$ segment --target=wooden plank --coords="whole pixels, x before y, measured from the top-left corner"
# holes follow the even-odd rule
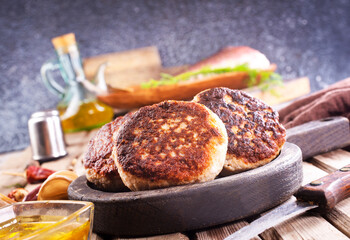
[[[218,228],[214,228],[209,230],[196,233],[196,235],[199,240],[202,239],[222,239],[227,236],[231,234],[249,223],[243,221],[230,225],[226,225]],[[308,183],[311,181],[327,175],[327,173],[309,163],[305,162],[303,162],[303,185]],[[263,233],[262,235],[264,239],[283,239],[283,237],[284,233],[280,233],[280,229],[278,228],[271,228]]]
[[[266,240],[271,239],[281,239],[285,240],[304,239],[348,239],[346,235],[345,235],[334,226],[321,216],[317,213],[313,212],[308,212],[304,214],[296,217],[267,230],[261,234],[262,239]],[[310,163],[303,162],[303,173],[304,177],[303,184],[309,183],[311,181],[315,180],[328,174],[328,173],[318,168]]]
[[[84,150],[83,148],[84,144],[82,144],[78,145],[68,146],[67,149],[68,155],[62,158],[52,161],[45,162],[42,164],[41,165],[42,167],[57,171],[62,170],[68,170],[72,169],[72,167],[73,161],[74,161],[81,156]]]
[[[189,240],[189,238],[185,235],[181,233],[173,233],[175,234],[170,234],[164,235],[154,236],[139,238],[113,238],[110,240]]]
[[[108,237],[109,240],[189,240],[189,238],[185,235],[181,233],[173,233],[175,234],[170,234],[164,235],[154,236],[139,238],[117,238],[119,237],[114,238],[111,236]],[[105,239],[105,238],[95,233],[92,233],[91,238],[91,240],[101,240]]]
[[[329,173],[341,168],[342,167],[348,164],[350,164],[350,152],[346,151],[342,149],[337,149],[337,150],[327,153],[323,154],[313,157],[310,162],[321,169]]]
[[[84,154],[81,155],[73,161],[76,161],[74,162],[73,162],[72,171],[73,171],[79,176],[85,175],[86,174],[85,169],[83,165],[83,160]]]
[[[221,240],[235,232],[245,226],[248,225],[248,221],[239,221],[237,222],[236,222],[217,227],[202,231],[196,232],[195,236],[197,240],[209,240],[207,239],[214,240]],[[255,240],[261,239],[258,237],[251,238]]]
[[[303,162],[303,181],[302,185],[305,185],[311,182],[312,181],[320,178],[327,175],[328,173],[324,171],[323,170],[316,167],[310,163],[306,162]]]
[[[276,226],[274,230],[268,230],[261,234],[262,239],[267,240],[283,239],[284,240],[298,240],[311,239],[326,240],[335,239],[339,240],[344,239],[348,239],[348,237],[338,230],[332,225],[318,214],[316,213],[309,212],[295,218],[289,220],[277,226]]]
[[[314,163],[321,168],[325,169],[327,171],[332,172],[350,163],[350,152],[340,149],[328,153],[313,157],[313,163]],[[335,226],[346,235],[350,238],[350,199],[347,199],[337,204],[335,208],[331,211],[326,213],[325,218]]]
[[[102,63],[109,62],[104,74],[106,83],[113,88],[125,88],[134,85],[138,85],[143,82],[153,79],[158,79],[160,75],[161,63],[161,59],[158,50],[155,46],[148,47],[119,52],[105,54],[84,59],[83,66],[87,79],[94,79],[98,68]]]
[[[0,168],[2,167],[6,167],[7,164],[5,163],[10,159],[14,159],[19,157],[23,152],[23,150],[19,151],[4,153],[0,154]]]
[[[300,78],[284,82],[285,83],[281,86],[272,87],[271,91],[262,91],[257,87],[247,88],[242,90],[247,92],[253,96],[262,100],[271,106],[274,106],[292,100],[310,93],[310,83],[308,77]]]
[[[83,140],[80,144],[78,150],[74,156],[75,157],[71,159],[70,165],[68,169],[73,171],[79,176],[85,175],[85,169],[83,165],[83,158],[85,153],[87,149],[88,142],[89,142],[91,138],[95,136],[99,129],[94,129],[94,130],[87,132]]]
[[[32,153],[30,147],[25,149],[25,150],[13,153],[10,153],[1,155],[1,159],[0,172],[6,172],[23,173],[28,164],[33,163],[32,157]],[[0,192],[6,195],[14,189],[20,186],[26,186],[26,178],[17,176],[13,176],[5,174],[0,173],[1,179],[0,188]]]
[[[67,146],[77,145],[81,145],[82,143],[87,141],[86,139],[89,134],[89,132],[87,131],[80,131],[82,132],[70,133],[66,133],[64,134],[65,142]]]
[[[328,212],[325,216],[325,218],[335,226],[341,231],[348,237],[350,238],[350,199],[347,199],[343,201],[337,204],[337,205],[332,211]]]

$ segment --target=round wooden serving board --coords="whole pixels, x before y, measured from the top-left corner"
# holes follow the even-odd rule
[[[95,190],[88,185],[85,176],[81,176],[72,183],[68,190],[69,198],[75,200],[92,201],[95,205],[93,231],[98,233],[121,236],[140,236],[180,232],[208,227],[240,219],[260,213],[281,203],[289,198],[302,184],[302,154],[299,146],[286,142],[279,156],[271,162],[261,167],[230,176],[218,178],[209,182],[153,190],[132,192],[120,192],[114,193]]]

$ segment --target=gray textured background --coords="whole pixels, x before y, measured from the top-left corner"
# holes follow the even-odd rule
[[[226,45],[248,45],[265,53],[272,62],[277,63],[279,72],[286,80],[307,75],[312,82],[312,91],[318,90],[334,82],[350,76],[350,1],[346,0],[331,1],[309,0],[282,1],[277,0],[231,1],[191,1],[187,0],[153,1],[114,1],[110,0],[88,1],[83,0],[69,1],[38,1],[0,0],[0,148],[0,152],[22,149],[29,145],[27,122],[31,113],[41,110],[54,108],[59,99],[48,92],[42,83],[39,74],[40,67],[45,61],[54,57],[54,51],[50,39],[56,36],[70,32],[74,32],[80,45],[80,50],[83,57],[153,45],[158,47],[165,66],[190,64],[210,55]]]

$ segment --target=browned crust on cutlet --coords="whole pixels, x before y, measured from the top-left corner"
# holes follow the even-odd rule
[[[194,176],[198,176],[203,173],[210,163],[208,162],[209,154],[205,148],[207,143],[214,138],[218,138],[222,143],[226,141],[216,127],[211,125],[208,120],[209,116],[209,110],[202,105],[190,102],[172,101],[166,101],[161,103],[141,108],[121,127],[117,134],[115,151],[116,155],[116,160],[121,168],[134,176],[152,181],[165,180],[173,182],[184,182],[192,180]],[[183,130],[182,126],[186,126]]]
[[[98,174],[107,177],[114,177],[115,175],[119,176],[117,168],[113,159],[111,155],[114,146],[113,139],[113,135],[126,120],[131,114],[124,116],[118,117],[113,121],[104,125],[89,142],[87,148],[84,158],[84,167],[94,170]]]
[[[286,130],[279,122],[279,114],[260,100],[253,97],[242,91],[225,88],[214,88],[202,92],[195,97],[194,101],[203,104],[217,114],[224,123],[228,134],[228,155],[234,155],[237,159],[241,159],[248,163],[256,163],[262,160],[269,159],[275,157],[285,142]]]

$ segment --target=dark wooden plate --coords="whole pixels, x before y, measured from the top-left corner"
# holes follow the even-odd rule
[[[126,236],[136,236],[160,234],[198,229],[231,221],[256,214],[275,206],[286,200],[300,187],[302,180],[302,155],[300,149],[294,144],[286,143],[278,157],[270,163],[256,169],[226,177],[216,179],[210,182],[154,190],[131,192],[110,193],[92,189],[88,184],[85,176],[81,176],[70,185],[69,190],[70,199],[89,201],[95,203],[95,212],[93,230],[98,233]]]
[[[349,121],[344,118],[336,118],[327,121],[316,121],[303,130],[299,127],[298,131],[289,131],[288,139],[301,139],[297,137],[305,134],[307,141],[300,141],[300,148],[292,143],[286,143],[278,157],[270,163],[258,168],[230,176],[219,178],[209,182],[147,191],[110,193],[93,189],[87,183],[85,176],[81,176],[72,183],[68,190],[69,199],[90,201],[95,204],[93,231],[98,233],[122,236],[140,236],[180,232],[208,227],[240,219],[260,213],[281,203],[289,198],[300,186],[302,182],[302,153],[300,149],[304,149],[307,154],[313,153],[320,153],[349,144]],[[320,143],[314,145],[311,140]],[[328,143],[327,147],[322,143]]]

